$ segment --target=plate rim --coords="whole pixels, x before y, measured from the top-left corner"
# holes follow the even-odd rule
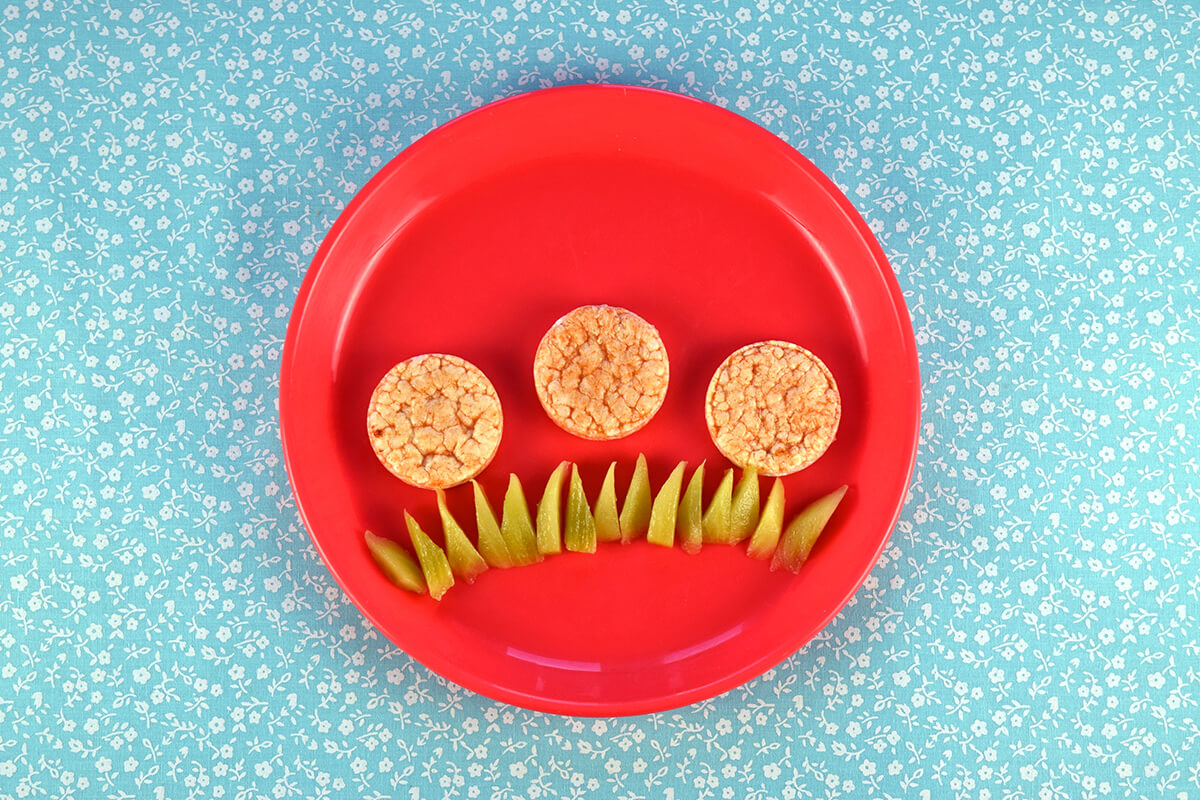
[[[465,112],[427,131],[392,157],[354,195],[340,211],[310,261],[292,305],[280,358],[278,409],[283,462],[299,519],[327,570],[352,604],[391,644],[435,674],[463,688],[498,701],[541,712],[575,716],[602,717],[639,715],[671,710],[715,697],[761,676],[810,644],[854,597],[888,545],[909,496],[919,446],[922,394],[919,358],[911,316],[896,275],[874,232],[844,192],[813,162],[773,132],[728,109],[693,97],[655,88],[617,84],[580,84],[543,88],[508,96]],[[295,414],[288,390],[300,328],[320,271],[348,223],[392,175],[437,140],[437,135],[469,118],[495,112],[499,108],[550,96],[593,92],[637,94],[663,102],[695,104],[739,126],[769,145],[813,179],[836,208],[857,231],[873,257],[872,264],[885,287],[901,333],[901,349],[907,354],[905,373],[910,375],[907,403],[913,410],[911,441],[903,443],[907,456],[902,484],[907,487],[896,502],[886,529],[869,561],[844,594],[819,620],[812,633],[800,641],[785,637],[762,655],[721,677],[693,687],[644,698],[611,701],[552,699],[488,682],[455,661],[438,661],[437,667],[394,642],[352,590],[344,584],[311,527],[297,483],[294,453],[288,445],[289,421]]]

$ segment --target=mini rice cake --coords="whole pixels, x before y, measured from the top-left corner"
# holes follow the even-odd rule
[[[841,400],[837,386],[829,370],[815,355],[798,345],[781,341],[766,341],[745,346],[729,356],[715,372],[708,389],[706,403],[706,420],[714,443],[724,456],[742,468],[754,467],[764,476],[788,475],[807,467],[825,452],[835,438],[841,415]]]
[[[641,317],[625,309],[606,305],[577,307],[552,326],[540,342],[534,359],[534,379],[539,400],[552,421],[570,433],[589,440],[610,440],[627,436],[646,425],[662,405],[668,388],[669,368],[666,350],[656,328]]]
[[[396,365],[382,379],[372,394],[367,419],[368,435],[376,455],[389,471],[406,483],[421,488],[449,488],[477,476],[493,459],[501,440],[503,421],[500,400],[492,383],[480,369],[459,357],[440,354],[426,354],[413,357]]]

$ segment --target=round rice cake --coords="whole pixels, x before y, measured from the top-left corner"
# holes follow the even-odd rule
[[[501,441],[503,422],[500,400],[492,383],[479,368],[459,357],[441,354],[424,354],[405,360],[391,369],[378,384],[371,397],[367,421],[368,435],[376,455],[389,471],[406,483],[421,488],[449,488],[474,478],[491,462]]]
[[[669,383],[669,366],[666,350],[656,328],[636,314],[623,308],[605,305],[589,305],[570,311],[551,327],[540,342],[534,360],[534,380],[539,400],[552,421],[570,433],[589,440],[610,440],[627,436],[646,425],[663,404]]]
[[[809,351],[795,344],[781,341],[764,341],[742,347],[727,358],[716,371],[709,385],[706,401],[706,421],[714,443],[724,456],[742,468],[753,466],[764,476],[788,475],[807,467],[823,454],[835,438],[841,415],[841,399],[835,380],[825,364]]]

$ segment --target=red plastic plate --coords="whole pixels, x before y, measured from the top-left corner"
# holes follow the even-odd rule
[[[870,570],[893,527],[908,488],[918,431],[919,383],[915,343],[902,295],[876,241],[846,198],[814,166],[782,141],[745,119],[706,103],[663,92],[619,87],[582,86],[536,92],[486,106],[433,131],[395,158],[353,199],[323,242],[299,292],[284,347],[280,403],[285,460],[302,516],[320,553],[347,594],[392,641],[429,668],[464,687],[510,703],[558,713],[616,715],[656,711],[708,698],[755,677],[805,644],[842,608]],[[676,462],[708,460],[709,491],[727,464],[712,445],[704,420],[704,393],[716,366],[741,344],[771,338],[796,341],[825,359],[840,385],[845,407],[838,439],[814,466],[786,479],[788,512],[845,482],[852,488],[802,573],[773,573],[738,548],[711,546],[695,557],[645,543],[602,545],[596,555],[565,554],[533,567],[487,571],[473,586],[456,586],[440,603],[392,588],[372,563],[362,541],[364,528],[406,542],[401,511],[408,508],[433,534],[439,533],[433,494],[402,485],[377,462],[364,431],[368,399],[377,380],[396,362],[424,351],[454,353],[480,366],[496,384],[505,412],[504,440],[481,481],[498,506],[509,472],[518,473],[534,503],[552,467],[563,458],[578,462],[592,500],[609,461],[618,460],[618,489],[624,491],[637,452],[646,453],[656,488]],[[601,443],[578,440],[551,424],[537,401],[531,374],[535,347],[546,329],[565,311],[588,302],[624,305],[658,326],[671,358],[671,385],[665,404],[647,428],[621,441]],[[449,491],[452,508],[473,531],[469,486]]]

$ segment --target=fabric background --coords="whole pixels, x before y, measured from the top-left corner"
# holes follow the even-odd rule
[[[544,0],[321,3],[317,0],[139,3],[20,0],[0,12],[0,798],[415,798],[1200,797],[1198,368],[1197,207],[1200,17],[1189,3],[729,3]],[[290,306],[318,242],[345,203],[383,163],[429,129],[483,103],[539,86],[612,81],[674,90],[732,108],[788,140],[842,185],[878,234],[906,293],[920,349],[926,405],[912,497],[884,555],[855,599],[815,642],[758,681],[685,710],[631,719],[572,720],[503,706],[447,684],[380,639],[329,577],[300,526],[281,462],[276,402],[280,351]]]

